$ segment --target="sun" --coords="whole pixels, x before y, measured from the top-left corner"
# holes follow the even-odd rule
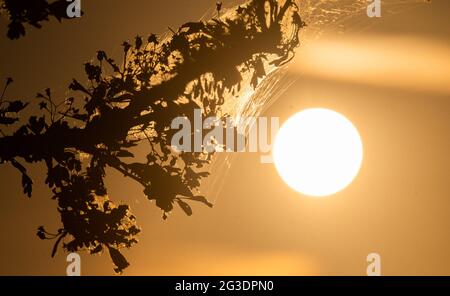
[[[332,110],[320,108],[305,109],[291,117],[282,125],[276,136],[272,152],[275,166],[280,176],[291,188],[305,195],[319,197],[332,195],[344,189],[352,182],[359,172],[363,158],[363,148],[362,141],[357,129],[346,117]]]

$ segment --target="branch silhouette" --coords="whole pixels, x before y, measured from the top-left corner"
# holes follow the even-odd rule
[[[193,108],[201,109],[203,118],[214,116],[218,118],[225,116],[225,98],[238,98],[246,76],[254,89],[266,75],[265,66],[279,67],[291,60],[299,43],[298,32],[304,26],[294,1],[261,0],[253,0],[208,21],[186,23],[170,36],[162,40],[152,34],[148,38],[136,37],[133,43],[123,42],[123,62],[119,65],[104,51],[98,51],[96,61],[84,65],[88,81],[87,86],[74,79],[69,87],[75,96],[58,101],[54,98],[50,89],[37,94],[41,114],[30,117],[27,122],[8,135],[3,132],[0,138],[0,164],[12,164],[21,174],[24,193],[31,197],[33,183],[24,163],[45,162],[47,170],[46,183],[53,192],[62,225],[55,233],[50,233],[42,225],[36,234],[42,239],[55,239],[52,257],[62,242],[63,249],[70,252],[86,250],[93,254],[108,250],[117,272],[122,272],[129,264],[119,250],[136,244],[140,229],[128,205],[117,205],[110,200],[104,183],[106,167],[112,168],[140,184],[146,197],[162,210],[162,216],[165,220],[176,204],[188,215],[192,215],[191,202],[199,202],[212,207],[207,198],[197,193],[201,181],[210,174],[205,166],[211,161],[212,153],[176,153],[171,150],[171,139],[175,131],[169,128],[174,117],[187,117],[193,120]],[[12,79],[8,79],[0,101],[0,126],[19,124],[19,113],[28,105],[20,101],[7,101],[3,96]],[[148,142],[147,162],[136,162],[130,150],[141,142]]]
[[[52,16],[60,22],[64,19],[70,19],[67,15],[67,8],[70,3],[65,0],[0,0],[0,14],[5,16],[9,21],[7,35],[8,39],[18,39],[26,34],[25,25],[29,25],[39,29],[42,28],[42,22],[49,21]]]

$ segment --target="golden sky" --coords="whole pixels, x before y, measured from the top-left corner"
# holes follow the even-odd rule
[[[359,129],[364,145],[364,161],[359,175],[349,187],[334,196],[317,199],[302,196],[288,187],[279,177],[273,165],[259,163],[259,154],[245,153],[235,155],[229,169],[217,166],[212,173],[214,177],[203,185],[216,206],[212,209],[194,204],[194,215],[188,218],[177,208],[166,222],[162,220],[160,211],[144,197],[141,188],[112,171],[106,180],[112,199],[129,203],[142,228],[139,244],[124,253],[131,264],[124,274],[131,275],[364,275],[366,271],[366,255],[372,252],[380,253],[382,261],[382,273],[386,275],[450,275],[450,185],[450,21],[448,14],[450,3],[445,0],[434,0],[432,4],[408,6],[399,13],[384,13],[380,19],[372,19],[362,16],[344,21],[345,32],[337,32],[329,28],[318,38],[306,37],[288,71],[287,79],[295,81],[267,111],[264,116],[280,116],[282,121],[298,111],[310,107],[330,108],[343,114]],[[169,26],[175,28],[185,22],[199,19],[208,9],[213,1],[202,0],[184,1],[116,1],[97,0],[83,3],[86,14],[78,21],[47,25],[46,30],[33,30],[23,39],[12,42],[0,36],[0,77],[13,76],[16,82],[11,90],[15,96],[28,98],[47,86],[62,92],[72,77],[82,77],[83,65],[100,48],[119,56],[121,42],[138,34],[161,33]],[[37,226],[44,225],[50,229],[58,227],[59,218],[49,191],[43,184],[42,168],[38,164],[31,171],[35,179],[35,192],[31,201],[21,194],[19,174],[7,166],[0,166],[0,230],[2,234],[0,274],[65,274],[65,255],[60,251],[55,259],[50,258],[52,243],[39,240],[35,234]],[[109,255],[93,256],[82,254],[82,275],[113,274]]]

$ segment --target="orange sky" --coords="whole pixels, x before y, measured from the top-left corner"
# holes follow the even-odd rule
[[[160,211],[143,196],[141,188],[112,171],[106,180],[112,199],[129,203],[142,228],[139,244],[124,253],[131,264],[125,275],[235,275],[244,274],[269,275],[365,275],[367,253],[378,252],[382,259],[382,273],[388,275],[450,275],[450,189],[449,182],[450,152],[450,20],[447,15],[450,5],[446,0],[436,0],[430,5],[415,6],[399,14],[384,14],[380,20],[363,17],[343,23],[349,28],[342,34],[327,30],[319,39],[306,39],[289,69],[287,78],[296,81],[264,115],[281,117],[282,121],[304,108],[315,107],[330,108],[343,114],[353,122],[360,132],[365,148],[364,162],[358,178],[347,189],[331,197],[316,199],[305,197],[287,187],[279,177],[273,165],[259,163],[259,154],[245,153],[235,155],[229,169],[217,166],[213,172],[214,176],[203,187],[215,204],[213,209],[194,204],[194,216],[187,217],[177,208],[166,222],[162,220]],[[72,77],[82,77],[83,65],[100,48],[119,56],[121,42],[140,34],[165,32],[167,26],[176,27],[187,21],[199,19],[211,5],[211,1],[137,1],[98,1],[83,2],[86,14],[78,21],[47,25],[44,30],[34,30],[23,39],[12,42],[0,36],[0,77],[13,76],[16,81],[12,88],[12,95],[29,98],[44,87],[51,87],[62,93]],[[65,254],[59,252],[55,259],[50,258],[52,243],[39,240],[35,234],[37,226],[44,225],[50,229],[58,227],[59,218],[48,189],[43,185],[42,166],[37,165],[31,171],[35,179],[35,192],[31,201],[21,194],[19,174],[8,166],[0,166],[1,221],[0,230],[2,234],[0,274],[65,274]],[[82,275],[113,274],[109,255],[93,256],[82,254]]]

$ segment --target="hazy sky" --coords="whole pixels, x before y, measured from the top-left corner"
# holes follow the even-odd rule
[[[290,87],[264,115],[279,116],[283,120],[306,107],[323,107],[336,110],[351,120],[360,132],[364,146],[364,161],[359,175],[349,187],[336,195],[320,199],[305,197],[291,190],[279,177],[273,165],[259,163],[259,154],[243,153],[235,156],[228,170],[216,165],[211,179],[203,185],[216,205],[212,210],[202,205],[194,205],[194,215],[190,218],[177,208],[166,222],[161,219],[161,212],[145,198],[140,187],[113,171],[108,172],[107,183],[111,199],[130,204],[142,229],[139,243],[124,254],[132,265],[125,271],[125,275],[214,275],[218,274],[335,275],[365,275],[367,253],[378,252],[382,259],[382,273],[388,275],[410,275],[450,274],[450,188],[449,183],[450,149],[450,3],[445,0],[436,0],[430,5],[406,5],[394,14],[384,13],[380,19],[370,19],[363,15],[344,21],[344,32],[338,33],[330,29],[316,39],[305,33],[305,40],[289,70],[288,78],[295,81]],[[12,76],[16,80],[8,95],[23,98],[32,98],[37,91],[50,87],[63,95],[72,77],[83,78],[83,63],[93,58],[98,48],[119,56],[122,41],[141,34],[166,32],[168,26],[175,28],[185,22],[199,19],[216,2],[208,0],[184,1],[117,1],[82,1],[85,14],[81,19],[60,24],[52,21],[41,30],[29,30],[26,37],[14,42],[5,38],[5,23],[0,28],[0,77]],[[36,164],[31,171],[35,180],[33,199],[26,198],[21,191],[19,174],[6,164],[0,168],[0,230],[2,234],[0,274],[66,274],[65,253],[59,252],[55,259],[50,257],[53,241],[40,241],[35,234],[38,226],[44,225],[49,229],[57,229],[59,222],[56,206],[44,181],[42,166]],[[112,263],[108,255],[92,256],[82,254],[82,275],[113,274]]]

